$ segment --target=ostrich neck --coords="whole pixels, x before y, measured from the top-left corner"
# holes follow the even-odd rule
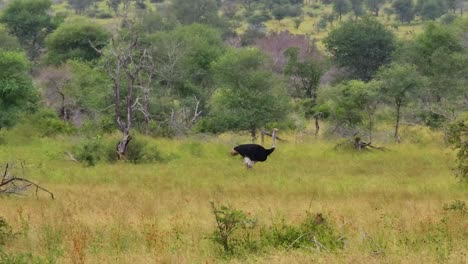
[[[272,148],[275,148],[276,146],[276,131],[274,130],[272,134],[272,139],[273,141]]]

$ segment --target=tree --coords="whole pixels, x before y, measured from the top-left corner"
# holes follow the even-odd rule
[[[27,58],[23,53],[11,51],[0,51],[0,128],[9,127],[15,124],[20,113],[33,109],[38,98],[38,94],[33,85],[32,80],[29,74],[30,69],[30,65]]]
[[[174,12],[176,17],[180,23],[185,24],[199,23],[215,25],[219,23],[218,8],[216,0],[194,0],[190,1],[182,0],[173,0],[171,6]]]
[[[423,101],[439,103],[445,98],[453,102],[456,97],[464,93],[462,88],[466,86],[467,77],[468,58],[461,37],[456,29],[436,23],[428,23],[422,33],[417,35],[414,40],[404,45],[397,51],[396,56],[399,61],[415,64],[423,75],[429,78],[429,83],[426,91],[423,95]]]
[[[354,14],[356,19],[364,14],[363,5],[363,0],[352,0],[350,1],[351,5],[351,8]]]
[[[151,52],[148,46],[148,42],[144,39],[136,22],[128,17],[128,10],[124,9],[124,14],[121,23],[122,27],[115,33],[107,47],[101,50],[95,47],[96,51],[101,54],[103,72],[105,71],[112,83],[113,92],[112,96],[114,109],[114,116],[119,129],[122,133],[122,137],[117,146],[118,159],[125,159],[126,155],[127,147],[132,138],[131,131],[135,117],[135,112],[139,111],[143,113],[147,121],[149,120],[148,98],[147,94],[152,84],[152,78],[147,78],[146,72],[150,75],[154,71]],[[139,103],[141,99],[144,103]]]
[[[333,5],[333,9],[338,15],[340,21],[341,21],[342,15],[347,13],[351,10],[350,9],[351,4],[350,4],[349,0],[334,0]]]
[[[221,34],[218,30],[207,25],[197,24],[182,26],[172,31],[166,32],[159,32],[150,37],[153,46],[157,47],[154,52],[158,71],[157,78],[163,81],[166,87],[171,93],[179,98],[196,96],[204,101],[211,97],[213,79],[210,71],[212,63],[223,54],[225,49],[223,45]]]
[[[412,21],[414,19],[415,15],[414,9],[413,0],[395,0],[392,4],[393,9],[394,9],[396,14],[397,14],[399,20],[404,23],[408,23]]]
[[[266,56],[256,49],[248,48],[244,49],[231,49],[214,63],[213,70],[216,82],[220,88],[214,93],[211,102],[210,130],[217,132],[229,130],[249,130],[254,141],[256,137],[256,131],[268,123],[282,120],[286,115],[288,111],[288,100],[277,79],[273,75],[270,69],[266,68]]]
[[[50,14],[51,3],[50,0],[14,0],[7,6],[0,18],[0,22],[5,24],[10,34],[16,36],[20,43],[27,52],[30,58],[34,59],[38,56],[44,40],[45,36],[50,32],[56,28],[56,24]]]
[[[401,118],[401,108],[407,105],[412,98],[414,98],[416,93],[425,85],[426,81],[424,77],[420,75],[415,65],[407,64],[398,64],[394,63],[379,70],[376,78],[380,83],[382,96],[389,102],[393,104],[395,108],[395,128],[394,137],[397,142],[400,142],[399,131],[399,126]]]
[[[102,110],[113,103],[109,100],[109,96],[111,89],[111,84],[104,72],[85,62],[69,60],[68,62],[57,67],[56,66],[42,67],[39,71],[36,78],[42,89],[42,95],[47,107],[55,109],[58,115],[63,121],[67,121],[79,126],[83,124],[84,117],[88,117],[91,120],[96,120],[104,114]]]
[[[46,40],[46,46],[48,50],[47,57],[48,62],[54,64],[59,64],[64,62],[69,59],[79,59],[88,61],[98,58],[100,54],[89,44],[92,43],[99,49],[103,48],[108,42],[110,35],[103,27],[89,20],[81,18],[68,20],[59,26],[56,31],[49,35]]]
[[[434,20],[438,18],[444,14],[448,11],[447,3],[443,0],[418,0],[416,7],[417,12],[423,19],[428,20]]]
[[[106,3],[106,5],[116,13],[118,12],[119,6],[122,2],[122,0],[107,0]]]
[[[362,19],[342,24],[341,26],[332,30],[324,40],[324,44],[333,57],[337,64],[350,70],[358,78],[365,81],[370,80],[379,67],[388,63],[391,61],[391,55],[395,48],[395,38],[392,32],[383,25],[374,19],[368,17]]]
[[[351,134],[356,134],[355,128],[364,127],[367,132],[369,139],[371,143],[375,121],[375,113],[380,102],[379,93],[379,86],[377,82],[373,81],[366,83],[359,80],[352,80],[341,84],[323,91],[320,95],[321,108],[329,108],[329,117],[339,126],[352,129]]]
[[[366,5],[369,10],[374,13],[375,16],[378,16],[379,14],[380,8],[385,4],[386,0],[366,0]]]
[[[317,98],[317,92],[320,81],[320,79],[324,72],[320,64],[314,60],[308,59],[304,61],[298,61],[299,48],[289,48],[285,53],[285,55],[288,59],[288,63],[286,64],[284,72],[290,79],[294,87],[298,90],[298,94],[303,98],[307,98],[312,100],[312,103],[314,106]]]
[[[298,48],[298,59],[301,60],[307,57],[320,57],[318,50],[315,45],[315,44],[308,36],[304,35],[298,35],[292,34],[286,31],[287,32],[274,33],[259,39],[255,42],[255,46],[257,47],[272,58],[275,71],[282,73],[283,69],[287,62],[286,57],[284,53],[288,48],[294,47]]]
[[[68,0],[68,4],[75,10],[75,14],[81,15],[92,3],[93,5],[94,0]]]

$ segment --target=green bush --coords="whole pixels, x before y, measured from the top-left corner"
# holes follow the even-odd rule
[[[76,157],[79,161],[84,163],[88,166],[94,166],[105,157],[104,152],[105,154],[105,145],[102,140],[102,137],[96,137],[94,138],[88,138],[83,141],[77,148],[75,152],[76,152]]]
[[[241,210],[237,210],[227,206],[222,205],[218,207],[211,201],[211,208],[216,220],[216,229],[211,237],[212,241],[222,246],[225,253],[231,254],[235,253],[235,249],[239,248],[254,247],[255,243],[248,232],[243,232],[240,239],[238,232],[234,233],[237,230],[242,230],[253,229],[256,224],[256,219],[250,216]]]
[[[298,226],[288,225],[283,218],[279,223],[275,223],[271,227],[262,229],[261,235],[265,244],[278,248],[278,247],[287,249],[304,247],[304,246],[317,248],[319,250],[325,249],[331,251],[344,248],[344,238],[338,235],[335,229],[321,213],[315,214],[307,213],[305,220]]]
[[[448,142],[457,152],[457,176],[464,180],[468,180],[468,142],[466,139],[466,135],[468,131],[468,121],[461,121],[450,124],[447,128],[446,131],[446,137]]]
[[[447,211],[453,211],[465,213],[467,212],[467,208],[465,202],[460,200],[455,200],[449,203],[450,204],[445,204],[443,207],[444,210]]]

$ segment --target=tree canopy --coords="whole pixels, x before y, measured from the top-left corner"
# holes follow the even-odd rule
[[[390,62],[392,54],[395,48],[395,39],[394,34],[378,21],[369,17],[365,18],[346,22],[330,32],[324,41],[326,48],[332,55],[337,64],[348,69],[360,79],[366,81],[370,80],[376,71],[382,66]]]

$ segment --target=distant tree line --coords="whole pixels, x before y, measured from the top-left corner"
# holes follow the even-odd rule
[[[373,16],[364,16],[359,1],[334,3],[334,9],[342,15],[352,10],[356,14],[353,18],[334,27],[322,41],[328,55],[320,52],[312,38],[284,32],[275,34],[267,33],[240,36],[235,32],[237,12],[230,18],[231,6],[244,9],[246,19],[257,33],[264,21],[283,17],[274,11],[287,5],[302,11],[302,7],[313,3],[289,0],[238,1],[194,0],[155,1],[159,8],[155,10],[136,1],[129,0],[98,2],[68,2],[78,16],[67,16],[52,12],[52,3],[47,0],[13,0],[1,11],[0,20],[0,129],[11,127],[28,116],[37,115],[58,133],[72,133],[99,134],[119,130],[123,134],[117,149],[122,159],[135,131],[158,136],[180,136],[198,132],[217,133],[228,131],[248,131],[254,141],[260,129],[273,127],[303,129],[309,120],[314,120],[317,135],[322,119],[331,124],[328,133],[349,136],[357,133],[367,136],[371,142],[375,137],[375,129],[379,123],[393,123],[393,139],[401,141],[400,128],[403,121],[441,128],[462,118],[466,112],[467,100],[468,54],[466,49],[467,19],[460,18],[450,22],[427,22],[421,32],[402,40]],[[93,5],[101,10],[103,6],[112,11],[117,23],[107,27],[82,15]],[[396,0],[391,4],[395,10],[410,7],[415,10],[423,10],[428,2],[415,3]],[[365,2],[374,15],[378,15],[383,2]],[[402,22],[410,22],[419,11],[406,14],[395,11]]]

